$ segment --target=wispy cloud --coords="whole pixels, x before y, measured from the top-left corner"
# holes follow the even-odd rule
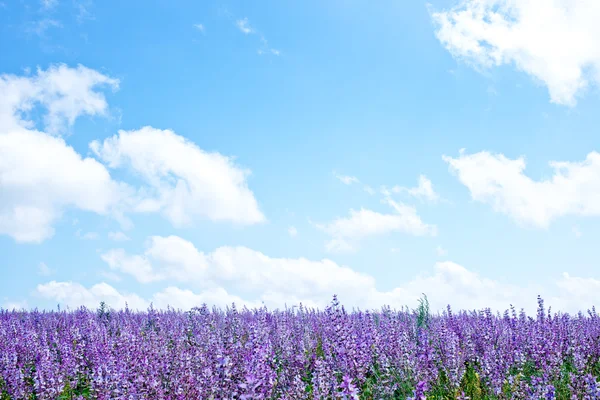
[[[270,54],[273,55],[278,56],[282,53],[278,50],[270,47],[267,40],[266,40],[264,36],[261,35],[261,42],[263,45],[260,49],[256,50],[259,55],[266,55]]]
[[[30,34],[34,34],[40,37],[45,37],[48,30],[52,28],[61,28],[64,26],[60,22],[54,19],[49,18],[45,18],[37,21],[32,21],[27,24],[25,31]]]
[[[402,203],[396,202],[388,197],[381,202],[392,208],[395,212],[386,214],[363,208],[357,211],[351,208],[349,217],[338,218],[326,224],[314,224],[316,228],[328,234],[331,238],[326,243],[326,250],[330,252],[350,252],[356,250],[358,243],[365,238],[372,236],[382,236],[391,233],[398,232],[418,236],[437,236],[437,227],[423,222],[417,213],[416,209]]]
[[[392,187],[392,192],[397,193],[406,193],[414,197],[427,200],[433,202],[439,201],[439,195],[434,191],[432,183],[426,176],[420,175],[419,177],[418,186],[411,188],[396,186]],[[389,195],[389,191],[385,188],[383,188],[382,191],[384,195]]]
[[[90,10],[93,5],[93,0],[75,0],[74,4],[76,11],[76,19],[79,24],[81,24],[87,20],[92,20],[96,17],[92,14]]]
[[[364,191],[368,193],[370,195],[374,195],[376,192],[373,188],[367,185],[365,185],[363,189],[364,189]]]
[[[96,240],[100,237],[99,236],[96,232],[88,232],[84,234],[82,234],[81,229],[80,229],[76,231],[76,236],[82,239],[87,240]]]
[[[250,23],[247,17],[242,18],[235,21],[235,24],[240,31],[246,35],[259,35],[262,46],[257,50],[257,54],[262,55],[273,55],[278,56],[281,54],[280,50],[270,47],[269,43],[265,36],[257,31]]]
[[[248,18],[244,18],[236,21],[236,25],[241,32],[247,35],[251,34],[255,32],[254,28],[252,28],[248,20]]]
[[[199,23],[193,25],[195,29],[196,28],[199,31],[203,33],[205,32],[205,26],[203,24]]]
[[[257,54],[261,55],[270,54],[277,56],[281,55],[280,54],[280,51],[275,49],[270,48],[266,49],[267,50],[261,48],[257,50]]]
[[[115,241],[128,241],[131,239],[124,233],[119,231],[117,232],[109,232],[108,235],[109,239]]]
[[[49,9],[53,8],[58,4],[58,0],[41,0],[41,4],[43,9]]]
[[[354,183],[360,183],[359,179],[354,176],[352,176],[342,175],[334,171],[333,174],[334,177],[346,185],[350,185]]]

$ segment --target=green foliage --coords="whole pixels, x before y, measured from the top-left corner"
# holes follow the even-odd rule
[[[97,310],[97,315],[100,320],[104,320],[106,321],[110,320],[110,311],[108,307],[104,301],[103,300],[100,304],[99,308]]]
[[[11,398],[8,393],[5,381],[0,376],[0,400],[11,400]]]
[[[529,360],[527,360],[524,364],[521,370],[521,375],[524,380],[529,384],[531,384],[532,379],[531,378],[535,376],[536,377],[541,377],[542,375],[542,371],[538,368],[537,367],[533,361]]]
[[[591,360],[588,364],[588,372],[592,375],[598,379],[600,379],[600,360],[596,359],[597,360]]]
[[[446,400],[454,399],[453,392],[450,388],[450,383],[445,372],[440,370],[438,374],[438,379],[436,383],[431,387],[427,394],[427,399]]]
[[[395,390],[394,395],[394,400],[404,400],[411,396],[414,389],[413,385],[409,384],[411,383],[407,381],[402,381],[397,389]]]
[[[24,369],[24,378],[25,384],[30,387],[31,387],[32,392],[29,397],[29,400],[37,400],[37,396],[35,392],[35,381],[34,377],[36,372],[36,368],[34,363],[33,362],[29,362],[25,364]]]
[[[86,399],[92,399],[91,390],[91,385],[89,379],[83,375],[79,375],[76,386],[74,387],[71,386],[69,381],[66,382],[64,387],[61,393],[58,398],[60,400],[72,400],[77,398],[81,396]]]
[[[325,354],[323,348],[322,338],[319,336],[317,340],[317,345],[315,350],[316,354],[317,357],[323,359],[325,358]]]
[[[312,397],[313,389],[312,380],[313,376],[312,369],[307,367],[301,379],[304,384],[306,385],[305,390],[305,392],[310,396],[308,397]]]
[[[416,310],[417,316],[417,327],[421,329],[425,328],[425,329],[429,327],[430,317],[429,307],[429,303],[426,295],[423,292],[423,297],[419,299],[419,305]]]
[[[473,365],[466,363],[466,369],[460,384],[460,391],[464,392],[465,395],[468,396],[470,400],[479,400],[484,399],[484,393],[481,382],[480,378]]]
[[[572,357],[565,359],[561,367],[561,371],[559,379],[558,379],[553,382],[556,392],[556,400],[567,400],[571,399],[572,393],[569,385],[570,381],[570,374],[577,372],[573,362]]]
[[[379,398],[375,389],[381,379],[379,367],[378,363],[375,361],[370,371],[367,375],[364,383],[361,388],[359,396],[360,400],[369,400]]]

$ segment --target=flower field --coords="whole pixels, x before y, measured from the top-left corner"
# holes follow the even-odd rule
[[[502,314],[493,314],[490,310],[453,312],[450,308],[440,315],[430,315],[425,297],[418,309],[397,311],[385,308],[375,312],[345,310],[335,299],[324,311],[300,308],[278,311],[237,309],[234,305],[224,310],[201,307],[188,312],[148,310],[144,312],[114,311],[109,309],[41,312],[0,311],[0,399],[409,399],[593,399],[600,398],[600,319],[594,310],[574,316],[546,311],[540,298],[537,316],[511,309]]]

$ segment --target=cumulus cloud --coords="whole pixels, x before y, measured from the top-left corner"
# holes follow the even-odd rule
[[[212,289],[227,286],[248,294],[281,293],[299,298],[305,297],[309,299],[318,294],[326,297],[331,293],[350,294],[346,291],[360,291],[363,287],[373,285],[372,278],[339,266],[330,260],[312,261],[304,259],[271,258],[260,252],[244,247],[220,247],[210,253],[201,252],[192,243],[177,236],[160,237],[156,236],[150,238],[149,245],[143,255],[130,255],[121,249],[110,250],[102,255],[102,259],[107,263],[112,271],[130,275],[143,284],[155,281],[171,281],[190,284],[207,289]]]
[[[147,258],[138,255],[132,256],[127,255],[123,249],[114,249],[102,254],[101,258],[107,263],[112,270],[135,277],[138,282],[145,283],[150,283],[150,282],[163,280],[166,278],[162,274],[155,272]]]
[[[119,80],[107,76],[96,71],[80,65],[76,68],[71,68],[65,65],[61,64],[52,66],[46,70],[38,69],[36,75],[23,77],[4,74],[0,76],[0,91],[3,95],[0,101],[0,132],[8,132],[33,127],[33,122],[27,119],[27,115],[37,103],[48,111],[43,117],[46,132],[54,135],[62,133],[81,115],[102,115],[106,113],[108,107],[104,94],[97,89],[106,87],[116,90],[119,86]]]
[[[111,168],[127,167],[144,179],[149,186],[147,192],[150,196],[143,199],[133,208],[139,212],[161,212],[177,227],[188,225],[196,218],[207,218],[214,221],[229,221],[241,224],[254,224],[265,220],[252,191],[248,188],[247,181],[250,171],[237,166],[232,158],[214,152],[210,153],[203,150],[193,143],[169,130],[161,130],[149,127],[133,131],[122,131],[101,143],[96,140],[89,145],[94,153]]]
[[[249,308],[261,307],[264,303],[247,301],[237,296],[230,294],[222,288],[209,289],[198,293],[186,289],[170,286],[145,299],[135,294],[123,294],[112,286],[104,282],[94,285],[89,288],[74,282],[60,282],[53,281],[38,285],[34,293],[36,297],[47,300],[51,300],[65,307],[75,309],[83,306],[90,309],[96,309],[102,301],[108,306],[115,309],[122,309],[126,306],[132,310],[147,310],[151,303],[154,308],[165,309],[169,307],[177,309],[186,310],[206,304],[210,306],[225,307],[235,303],[237,307],[245,306]],[[28,309],[28,302],[6,302],[4,308],[9,309]]]
[[[437,227],[423,222],[414,208],[386,197],[383,202],[393,208],[394,213],[385,214],[363,208],[358,211],[351,209],[349,217],[338,218],[328,224],[316,224],[317,228],[329,234],[331,238],[326,244],[326,250],[333,252],[346,252],[354,250],[358,242],[366,237],[387,234],[394,232],[406,233],[417,236],[437,236]]]
[[[436,33],[439,40],[454,57],[465,60],[479,68],[506,65],[512,65],[530,75],[548,88],[552,102],[571,106],[575,105],[577,96],[587,87],[600,81],[600,49],[597,45],[597,39],[600,35],[600,4],[595,0],[464,0],[450,10],[432,12],[432,17],[437,26]]]
[[[468,188],[473,199],[480,202],[490,204],[494,210],[507,214],[520,224],[530,226],[545,228],[555,219],[565,215],[600,216],[600,154],[596,152],[589,153],[584,161],[578,162],[555,161],[548,163],[554,171],[550,178],[536,181],[524,174],[526,164],[524,158],[510,159],[501,154],[493,154],[484,151],[470,155],[462,151],[457,158],[442,156],[462,184]]]
[[[189,225],[199,216],[215,221],[231,221],[242,224],[251,224],[266,220],[246,182],[250,171],[237,166],[232,158],[216,153],[205,152],[194,144],[170,131],[163,131],[149,127],[136,131],[123,131],[101,143],[94,140],[90,145],[98,157],[112,168],[127,166],[136,174],[145,179],[146,185],[136,189],[124,183],[113,180],[107,168],[95,158],[81,156],[61,137],[80,115],[105,115],[108,106],[100,87],[118,89],[118,80],[82,66],[72,68],[57,64],[30,76],[0,75],[0,166],[0,234],[9,235],[19,242],[41,242],[53,236],[55,223],[67,209],[71,208],[114,217],[125,230],[132,225],[125,215],[131,212],[161,212],[176,226]],[[41,119],[45,132],[36,129],[36,122]]]
[[[29,308],[29,303],[26,301],[5,301],[5,302],[2,307],[3,308],[10,311],[15,310],[28,310]],[[2,3],[0,3],[0,7],[2,7]]]
[[[62,214],[65,208],[70,207],[105,215],[117,212],[118,204],[128,191],[127,186],[114,181],[104,166],[92,158],[83,158],[62,139],[39,132],[22,129],[0,133],[0,192],[0,234],[9,235],[19,242],[40,242],[52,236],[54,232],[53,224]]]
[[[55,301],[64,306],[75,308],[82,306],[89,308],[97,308],[102,301],[113,308],[122,309],[127,305],[130,309],[146,309],[149,304],[146,300],[135,294],[122,294],[113,287],[105,283],[100,283],[87,288],[78,283],[72,282],[62,282],[52,281],[45,284],[38,285],[34,293],[41,298]]]
[[[113,181],[105,167],[94,159],[82,157],[60,137],[54,136],[72,124],[79,115],[96,115],[106,113],[107,105],[103,94],[96,91],[98,86],[118,87],[118,81],[82,66],[75,68],[59,65],[43,70],[38,70],[36,75],[22,77],[7,75],[0,75],[0,91],[3,95],[0,99],[0,177],[0,234],[9,235],[19,242],[41,242],[54,234],[53,224],[67,207],[72,207],[104,215],[117,214],[117,205],[128,190],[127,186]],[[48,112],[43,115],[44,126],[52,135],[35,130],[33,122],[28,117],[35,105],[39,105]]]
[[[171,307],[177,309],[186,310],[206,304],[211,306],[224,307],[234,304],[238,307],[245,306],[251,309],[261,307],[264,303],[247,301],[237,296],[229,294],[225,289],[221,288],[208,289],[196,294],[190,290],[171,286],[153,295],[153,305],[160,308]]]
[[[433,311],[441,311],[449,304],[455,309],[480,309],[488,307],[495,311],[505,311],[512,303],[517,309],[523,308],[530,313],[536,312],[536,296],[540,294],[555,311],[575,312],[588,309],[596,303],[600,280],[593,278],[573,277],[565,273],[548,285],[509,284],[488,278],[453,262],[437,262],[432,271],[424,272],[387,291],[378,289],[374,278],[328,260],[313,261],[302,258],[274,258],[246,247],[221,247],[210,253],[202,253],[191,243],[179,237],[152,237],[146,252],[140,255],[129,255],[121,251],[112,260],[111,270],[123,274],[132,274],[144,283],[147,275],[169,283],[168,287],[144,300],[133,294],[122,294],[104,283],[88,288],[69,282],[53,282],[38,286],[36,292],[44,297],[74,307],[80,305],[97,306],[101,300],[115,307],[122,307],[126,301],[130,306],[143,308],[151,302],[162,308],[169,306],[186,309],[204,304],[222,306],[233,303],[254,307],[263,304],[271,308],[289,307],[300,303],[312,307],[324,307],[330,303],[333,294],[337,294],[344,305],[364,309],[377,309],[384,305],[400,308],[407,306],[414,309],[423,292],[427,294]],[[148,269],[142,274],[126,265],[131,260],[139,260]],[[170,284],[192,285],[194,290]]]

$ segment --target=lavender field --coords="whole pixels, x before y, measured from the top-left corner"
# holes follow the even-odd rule
[[[376,312],[344,310],[335,297],[326,310],[314,310],[297,307],[282,311],[237,309],[234,305],[224,310],[201,307],[187,312],[150,310],[146,312],[114,311],[103,306],[96,310],[57,311],[49,312],[2,311],[0,315],[0,399],[415,399],[600,399],[600,319],[595,310],[573,316],[545,310],[542,298],[536,317],[511,309],[495,316],[490,310],[453,312],[450,307],[441,315],[430,315],[426,298],[421,299],[419,309],[396,311],[386,308]]]

